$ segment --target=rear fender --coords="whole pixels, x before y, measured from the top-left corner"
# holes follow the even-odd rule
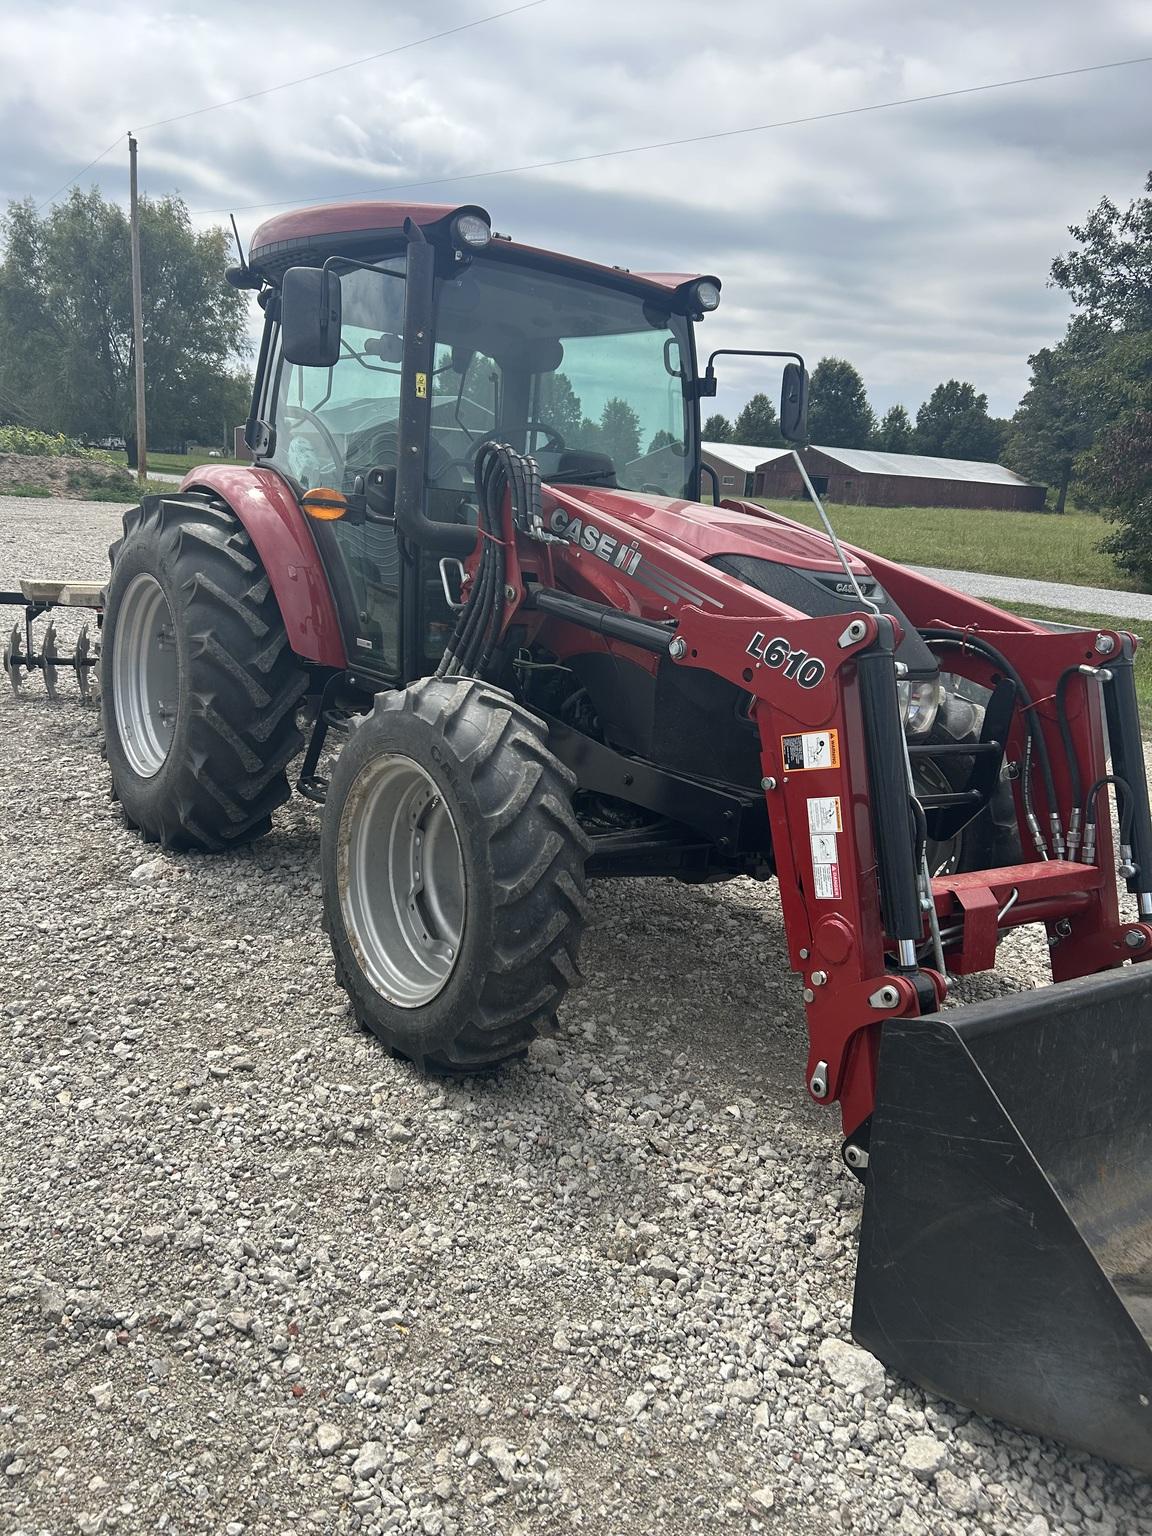
[[[190,471],[180,485],[181,492],[205,490],[225,501],[243,525],[256,548],[276,596],[292,650],[304,660],[343,669],[348,663],[331,589],[306,518],[295,496],[281,477],[267,468],[209,464]]]

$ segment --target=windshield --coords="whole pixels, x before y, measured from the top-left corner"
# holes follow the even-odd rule
[[[492,435],[534,455],[545,481],[594,484],[681,497],[692,492],[690,420],[681,376],[689,371],[688,321],[638,296],[591,282],[501,260],[480,258],[459,276],[438,285],[436,351],[432,388],[432,440],[448,460],[466,461],[479,440]],[[430,455],[430,479],[444,483],[435,452]]]
[[[634,294],[501,260],[481,258],[437,288],[434,363],[429,383],[430,427],[427,461],[428,515],[447,522],[470,518],[474,455],[482,442],[495,438],[534,455],[544,480],[613,487],[672,496],[693,495],[691,422],[681,374],[690,372],[689,322]],[[272,458],[304,488],[330,484],[349,492],[372,468],[397,464],[405,287],[403,258],[392,258],[387,272],[358,268],[342,273],[341,355],[331,369],[280,364],[276,382],[276,444]]]

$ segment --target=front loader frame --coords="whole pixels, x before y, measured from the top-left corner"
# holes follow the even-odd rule
[[[510,607],[506,623],[563,657],[595,646],[652,672],[665,661],[710,672],[747,692],[760,739],[761,780],[792,968],[801,975],[810,1042],[805,1084],[818,1103],[840,1102],[848,1162],[858,1173],[867,1163],[868,1124],[874,1104],[882,1022],[934,1012],[947,994],[948,974],[991,968],[1003,933],[1026,922],[1046,924],[1054,980],[1086,975],[1152,955],[1152,924],[1120,917],[1111,818],[1099,816],[1094,858],[1083,862],[1060,856],[1062,845],[1036,849],[1019,793],[1016,798],[1024,860],[1011,867],[935,877],[927,895],[919,874],[901,715],[897,701],[896,622],[882,613],[808,618],[712,568],[671,540],[619,519],[605,497],[591,522],[587,499],[546,487],[543,514],[554,540],[544,545],[513,536],[506,549]],[[1148,917],[1152,843],[1130,664],[1132,638],[1117,631],[1050,630],[964,598],[885,561],[880,580],[899,570],[897,601],[914,626],[946,637],[938,642],[941,668],[994,691],[1003,671],[973,644],[980,634],[1023,683],[1054,763],[1057,805],[1041,808],[1068,828],[1075,806],[1056,706],[1064,676],[1066,727],[1085,782],[1108,779],[1105,697],[1114,757],[1132,770],[1138,868],[1129,881]],[[1005,739],[965,749],[974,756],[986,750],[1018,776],[1027,760],[1023,705],[1014,709]],[[947,969],[938,965],[929,905],[941,932]],[[580,755],[569,746],[563,755],[580,772]],[[943,802],[964,801],[964,792],[937,797]]]

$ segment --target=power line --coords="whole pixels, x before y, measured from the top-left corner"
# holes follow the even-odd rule
[[[444,38],[468,31],[489,23],[551,2],[551,0],[526,0],[524,3],[387,49],[233,98],[213,103],[143,125],[139,132],[154,129],[255,99],[365,64],[395,55]],[[112,143],[35,209],[38,215],[119,145],[125,134],[119,133]]]
[[[302,198],[225,208],[190,210],[197,216],[295,206],[334,198],[359,197],[517,174],[544,169],[563,167],[657,150],[753,134],[963,96],[1152,62],[1149,55],[960,88],[759,124],[497,169],[469,172],[427,180],[391,183],[385,186],[313,194]]]
[[[528,0],[521,4],[373,54],[233,98],[188,111],[143,125],[141,131],[161,127],[251,100],[410,50],[428,43],[461,33],[500,19],[549,3],[551,0]]]
[[[62,193],[66,191],[121,143],[123,135],[119,134],[106,148],[75,175],[71,180],[67,182],[36,208],[37,216]]]

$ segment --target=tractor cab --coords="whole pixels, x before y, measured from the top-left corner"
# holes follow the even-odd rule
[[[311,491],[334,490],[345,500],[338,515],[315,520],[325,566],[352,599],[341,610],[356,614],[357,632],[344,638],[361,665],[391,680],[420,675],[441,652],[451,615],[437,560],[415,556],[415,544],[441,555],[463,555],[475,545],[475,460],[480,445],[497,440],[533,456],[545,481],[695,500],[700,495],[699,407],[693,323],[719,303],[719,280],[674,274],[639,274],[529,248],[492,233],[487,213],[475,207],[351,204],[280,215],[256,231],[248,267],[233,271],[232,281],[259,289],[266,321],[247,440],[257,462],[280,472],[312,508]],[[416,604],[402,602],[407,553]],[[408,605],[421,609],[406,638],[401,614]]]

